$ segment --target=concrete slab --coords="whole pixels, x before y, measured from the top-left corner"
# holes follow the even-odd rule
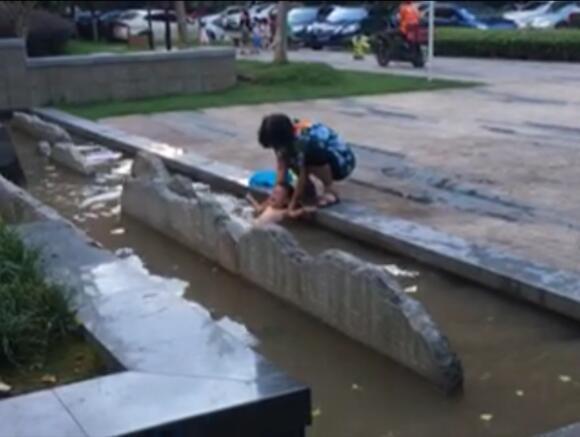
[[[1,426],[0,435],[14,437],[53,437],[57,435],[61,437],[82,437],[87,435],[60,401],[53,391],[43,391],[6,400],[0,402],[0,422]]]
[[[568,426],[561,429],[544,434],[537,437],[576,437],[580,435],[580,424],[575,424]]]
[[[290,409],[286,415],[280,414],[282,406],[262,408],[257,402],[258,398],[266,399],[272,397],[292,399],[293,395],[303,395],[301,386],[289,379],[279,376],[250,383],[232,380],[157,375],[144,373],[126,372],[120,374],[55,389],[56,396],[71,413],[90,437],[105,437],[147,432],[171,432],[180,435],[197,435],[206,437],[243,436],[269,437],[274,436],[283,437],[285,432],[295,431],[298,437],[297,423],[304,422],[310,413],[305,409]],[[207,425],[207,420],[216,412],[221,412],[221,417],[214,417],[213,421],[218,423],[213,428]],[[123,415],[112,415],[111,411],[122,411]],[[258,414],[261,419],[252,421]],[[220,424],[220,419],[227,422]]]

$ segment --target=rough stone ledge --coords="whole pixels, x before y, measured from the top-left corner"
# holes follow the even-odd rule
[[[575,273],[556,269],[520,258],[495,248],[477,245],[462,239],[415,223],[386,216],[364,206],[346,202],[339,206],[316,214],[315,221],[321,225],[347,236],[377,247],[401,254],[482,285],[497,290],[576,320],[580,320],[580,276]],[[53,109],[38,109],[33,112],[44,118],[58,124],[72,132],[133,155],[143,151],[152,152],[163,159],[168,168],[209,184],[215,189],[241,194],[248,191],[249,172],[239,168],[219,163],[193,153],[181,154],[166,148],[160,151],[156,150],[155,143],[145,138],[127,134],[120,130],[105,126]]]
[[[253,227],[251,209],[244,202],[230,196],[211,193],[207,187],[184,180],[182,176],[171,177],[158,157],[148,154],[140,154],[134,162],[131,178],[125,183],[122,199],[123,212],[142,222],[227,269],[279,297],[347,335],[425,377],[450,394],[459,392],[462,388],[463,374],[461,363],[450,347],[448,340],[440,331],[422,305],[407,295],[392,276],[383,269],[340,251],[328,251],[314,258],[305,252],[290,233],[280,226]]]
[[[307,388],[291,380],[256,353],[213,321],[206,309],[181,299],[186,283],[151,276],[137,258],[119,259],[103,249],[55,212],[4,179],[0,178],[0,217],[8,221],[21,236],[28,247],[39,248],[47,278],[70,290],[70,302],[91,339],[111,357],[114,363],[125,370],[119,373],[0,402],[0,420],[3,434],[20,437],[67,436],[114,436],[153,431],[170,431],[215,437],[240,434],[267,437],[276,435],[300,437],[311,419],[310,393]],[[257,415],[267,418],[259,422],[246,419]]]

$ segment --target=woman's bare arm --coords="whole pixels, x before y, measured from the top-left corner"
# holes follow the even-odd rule
[[[278,155],[277,157],[277,169],[276,184],[279,185],[284,184],[286,181],[286,176],[288,169],[286,164],[283,159],[281,159]]]
[[[296,187],[295,188],[293,196],[289,204],[288,210],[291,214],[298,206],[300,201],[303,196],[306,186],[308,179],[308,175],[306,169],[302,168],[299,175]]]

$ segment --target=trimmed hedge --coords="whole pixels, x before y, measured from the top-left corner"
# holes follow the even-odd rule
[[[540,30],[485,30],[463,29],[437,29],[435,43],[436,55],[445,56],[516,59],[530,60],[571,61],[580,62],[580,30],[574,29]]]
[[[75,34],[75,29],[73,23],[55,14],[42,10],[35,10],[31,12],[27,42],[27,49],[29,57],[37,57],[59,55],[64,54],[68,42]],[[13,32],[13,23],[6,17],[0,15],[0,38],[11,38],[15,36]]]

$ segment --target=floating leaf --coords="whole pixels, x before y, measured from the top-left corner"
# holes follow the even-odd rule
[[[0,381],[0,395],[7,394],[11,392],[12,391],[12,387],[1,380]]]
[[[409,278],[415,278],[419,276],[419,273],[414,271],[410,271],[402,269],[396,265],[383,265],[382,267],[389,273],[394,276],[398,277]]]
[[[49,374],[45,374],[47,375],[42,376],[41,381],[42,382],[46,384],[55,384],[57,383],[57,379],[55,375]]]
[[[570,376],[566,375],[560,375],[559,378],[560,381],[564,383],[569,383],[573,380],[572,379]]]
[[[522,390],[517,390],[516,392],[516,396],[521,397],[523,397],[525,394],[526,393]]]
[[[352,384],[352,390],[357,391],[361,391],[363,390],[362,387],[357,384]]]
[[[323,414],[322,413],[321,409],[318,408],[312,411],[312,417],[315,418],[319,417]]]
[[[405,288],[405,290],[404,291],[409,294],[414,294],[418,292],[418,286],[412,286]]]
[[[125,229],[121,228],[119,228],[111,230],[110,234],[113,235],[121,235],[125,234]]]
[[[494,419],[492,418],[495,417],[491,414],[482,414],[480,417],[482,421],[489,422]]]

